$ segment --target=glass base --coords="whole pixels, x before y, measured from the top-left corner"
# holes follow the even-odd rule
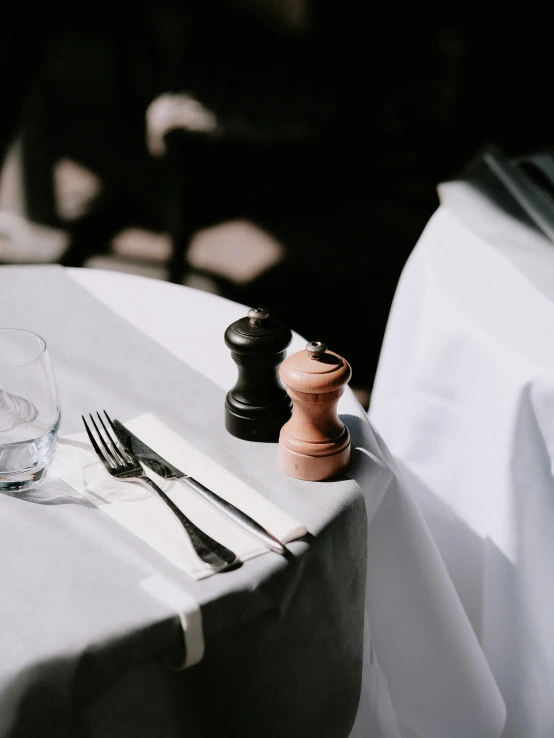
[[[27,470],[22,472],[17,472],[11,473],[0,471],[0,492],[7,491],[11,492],[24,491],[38,486],[45,480],[47,473],[47,467],[31,471]]]

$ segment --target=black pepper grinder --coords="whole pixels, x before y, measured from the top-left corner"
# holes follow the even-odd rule
[[[292,333],[283,323],[271,317],[268,311],[262,308],[251,308],[246,317],[232,323],[225,331],[225,341],[238,368],[238,378],[236,384],[226,395],[225,408],[225,427],[232,435],[245,440],[264,442],[278,442],[281,427],[291,417],[292,403],[278,374],[278,368],[285,358],[287,348],[292,340]]]

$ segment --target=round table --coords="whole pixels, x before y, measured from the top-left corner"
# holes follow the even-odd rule
[[[217,459],[232,458],[234,472],[306,526],[311,535],[289,544],[290,560],[270,552],[244,562],[238,570],[195,582],[93,508],[76,500],[53,475],[30,499],[13,494],[0,496],[0,556],[2,560],[0,695],[0,735],[34,736],[46,722],[55,736],[215,736],[345,736],[499,737],[504,723],[503,701],[427,528],[386,447],[349,388],[339,402],[339,413],[351,432],[353,453],[347,477],[314,484],[286,477],[277,471],[277,444],[255,444],[230,438],[223,426],[223,398],[236,379],[236,368],[223,341],[224,329],[248,308],[194,289],[113,272],[26,266],[0,268],[0,310],[3,322],[34,330],[46,338],[63,399],[61,436],[81,431],[80,414],[109,404],[123,419],[147,408]],[[140,583],[153,577],[167,581],[198,605],[206,648],[201,662],[181,670],[184,622],[174,603],[149,597]],[[295,333],[290,352],[303,348],[306,341]]]

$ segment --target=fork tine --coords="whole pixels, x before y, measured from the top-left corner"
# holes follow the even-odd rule
[[[86,421],[84,416],[82,414],[82,419],[88,436],[92,446],[99,458],[107,469],[110,465],[103,452],[98,445]]]
[[[110,417],[104,409],[103,412],[111,428],[112,432],[110,435],[119,451],[129,462],[133,462],[136,459],[132,453],[118,437],[117,432],[113,423]]]
[[[126,464],[130,463],[124,452],[120,449],[118,444],[114,439],[110,431],[106,426],[99,412],[96,413],[96,414],[101,425],[104,430],[106,440],[112,453],[118,463]]]
[[[104,456],[107,458],[111,465],[117,466],[121,463],[118,457],[114,457],[114,456],[100,431],[92,414],[89,414],[90,419],[96,431],[98,437],[101,443],[104,448],[105,452]]]

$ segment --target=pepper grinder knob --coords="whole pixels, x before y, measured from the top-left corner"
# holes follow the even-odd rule
[[[292,417],[281,429],[279,440],[279,461],[281,469],[288,475],[302,480],[319,481],[335,477],[346,469],[350,462],[351,445],[349,431],[337,415],[337,404],[352,373],[350,365],[344,358],[329,350],[323,342],[311,342],[307,344],[305,349],[289,356],[281,365],[279,372],[293,404]]]
[[[227,393],[225,403],[225,426],[229,433],[241,439],[264,442],[278,441],[280,428],[290,418],[292,407],[291,401],[277,373],[278,367],[286,357],[286,350],[292,339],[292,332],[283,323],[273,318],[268,310],[259,307],[249,309],[246,316],[231,324],[225,331],[225,341],[238,368],[238,377],[235,385]]]
[[[318,341],[310,341],[306,346],[306,350],[309,354],[311,359],[319,360],[322,354],[327,350],[327,346],[325,343]]]
[[[269,317],[269,311],[262,308],[251,308],[247,314],[251,325],[260,325],[263,321]]]

